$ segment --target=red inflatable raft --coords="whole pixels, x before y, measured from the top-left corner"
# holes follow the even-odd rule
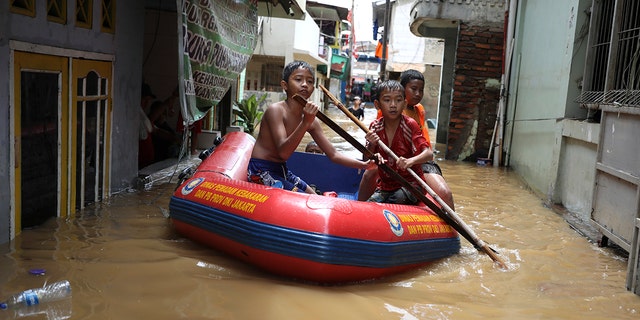
[[[333,164],[323,155],[307,153],[295,153],[288,163],[289,168],[303,179],[331,196],[298,193],[247,182],[247,166],[255,139],[246,133],[234,132],[225,136],[222,143],[199,166],[193,175],[177,188],[170,202],[170,216],[176,229],[181,235],[216,249],[268,271],[287,277],[321,283],[338,283],[374,279],[420,267],[459,252],[460,244],[457,232],[426,207],[362,202],[354,200],[362,172]]]

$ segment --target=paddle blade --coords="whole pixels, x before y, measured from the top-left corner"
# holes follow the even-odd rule
[[[504,269],[508,269],[508,268],[505,262],[499,257],[495,251],[488,246],[488,245],[485,244],[479,248],[485,253],[496,263],[497,263],[500,268]]]

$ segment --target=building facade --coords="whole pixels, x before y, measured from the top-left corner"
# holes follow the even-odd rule
[[[71,217],[86,205],[107,198],[112,191],[127,188],[137,173],[137,138],[137,124],[140,95],[142,31],[144,4],[137,2],[125,2],[115,6],[112,0],[89,2],[62,2],[63,6],[57,1],[13,1],[0,7],[0,89],[1,109],[4,116],[0,118],[0,178],[9,182],[0,186],[0,242],[5,242],[13,238],[23,228],[36,225],[51,217]]]
[[[0,243],[10,242],[23,228],[35,226],[50,218],[72,218],[79,210],[134,187],[138,176],[138,143],[142,81],[148,82],[159,100],[170,96],[176,86],[178,58],[176,1],[121,1],[109,0],[81,1],[29,1],[9,1],[0,7],[0,111],[0,178],[9,183],[0,185]],[[286,11],[283,4],[258,0],[258,14],[302,20],[307,16],[303,1],[288,1]],[[232,122],[231,106],[237,95],[237,88],[231,88],[222,111],[221,132]],[[318,49],[317,40],[307,40],[300,33],[295,40],[308,42],[312,49],[302,47],[302,52],[289,53],[304,55]],[[291,47],[286,41],[282,46]]]
[[[606,245],[610,239],[629,253],[629,268],[627,288],[640,293],[639,233],[640,223],[640,161],[638,144],[635,140],[640,127],[639,116],[640,96],[637,66],[640,36],[637,32],[640,3],[626,0],[521,1],[439,1],[422,0],[414,2],[412,29],[417,34],[430,35],[452,24],[460,26],[448,29],[448,34],[459,43],[455,49],[454,88],[450,107],[452,111],[449,127],[449,152],[464,144],[466,137],[454,138],[451,132],[459,122],[462,130],[476,130],[478,138],[485,131],[495,131],[494,163],[509,167],[520,175],[529,187],[579,231],[601,245]],[[497,106],[491,106],[483,115],[482,108],[488,109],[485,100],[476,97],[475,101],[462,102],[470,91],[461,85],[472,76],[475,81],[481,70],[489,71],[499,59],[498,44],[504,38],[504,45],[499,95],[492,94],[491,102],[498,98]],[[482,29],[470,21],[479,17],[489,17],[496,22],[501,14],[504,18],[504,27],[500,27],[497,22]],[[495,130],[475,128],[468,121],[481,123],[484,118],[497,119]],[[496,82],[496,71],[485,81],[473,83],[477,90],[486,90],[491,82]],[[464,55],[474,49],[464,45],[465,40],[472,41],[478,61],[468,60]],[[463,106],[473,109],[469,116],[455,115],[455,108]],[[489,53],[480,56],[478,50]]]

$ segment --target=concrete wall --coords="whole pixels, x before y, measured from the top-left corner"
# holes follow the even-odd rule
[[[143,57],[142,52],[144,36],[144,3],[136,1],[131,1],[124,3],[120,3],[115,7],[117,11],[115,45],[117,59],[114,63],[113,94],[112,152],[111,187],[112,192],[119,192],[131,186],[138,172],[137,164],[138,156],[138,125],[141,90]]]
[[[600,124],[569,120],[563,120],[561,124],[561,131],[558,138],[561,142],[561,149],[559,153],[559,165],[553,202],[562,204],[565,208],[582,222],[586,222],[591,219],[592,197],[594,188],[596,155],[600,134]]]
[[[46,1],[35,1],[35,5],[36,17],[31,17],[19,14],[12,14],[8,12],[8,4],[5,2],[0,11],[8,40],[17,40],[37,44],[78,50],[90,52],[109,53],[114,53],[114,35],[106,32],[100,32],[99,20],[101,15],[101,6],[93,6],[93,13],[94,21],[92,29],[88,29],[75,27],[75,19],[73,11],[67,11],[67,23],[63,24],[51,22],[47,20]],[[130,6],[124,5],[122,9],[125,10]],[[67,7],[73,7],[70,0]]]
[[[507,142],[507,156],[508,162],[529,184],[533,189],[547,195],[554,181],[557,168],[551,167],[555,145],[561,141],[556,141],[556,119],[561,119],[564,115],[565,98],[569,72],[570,58],[562,54],[566,47],[572,45],[573,37],[568,38],[565,30],[557,27],[559,21],[566,21],[573,1],[524,1],[518,12],[519,19],[516,31],[516,39],[523,39],[517,42],[513,55],[515,72],[510,79],[518,84],[511,86],[509,106],[506,116],[508,125]]]
[[[319,42],[319,28],[310,15],[306,15],[305,20],[296,20],[276,18],[262,19],[261,35],[254,51],[254,58],[259,56],[270,57],[284,57],[284,63],[285,65],[295,60],[303,60],[309,63],[312,67],[316,68],[317,83],[322,83],[324,78],[318,75],[317,68],[317,64],[328,64],[329,62],[320,58],[318,54]],[[259,63],[252,63],[251,61],[247,67],[247,71],[257,75],[261,72],[259,67]],[[323,95],[321,90],[315,90],[309,99],[315,102],[321,103]],[[269,95],[274,98],[280,95]]]
[[[294,22],[293,43],[289,43],[286,47],[290,49],[307,52],[311,55],[318,56],[318,52],[320,35],[320,29],[311,16],[307,14],[304,21],[292,20],[288,20]]]
[[[568,115],[575,117],[580,114],[580,109],[573,103],[578,91],[576,80],[581,77],[582,71],[578,62],[584,59],[584,52],[574,51],[574,47],[581,45],[578,33],[586,21],[584,7],[587,1],[559,1],[546,0],[542,1],[522,1],[517,13],[516,40],[513,57],[508,107],[505,121],[507,125],[505,139],[507,165],[513,167],[533,189],[551,199],[561,203],[563,196],[571,197],[568,192],[555,190],[557,176],[563,177],[561,185],[567,188],[573,188],[572,176],[561,170],[576,169],[567,163],[567,159],[583,156],[591,147],[584,145],[580,138],[559,138],[557,132],[563,131],[563,119]],[[580,205],[573,203],[573,207],[586,207],[586,201]],[[580,162],[588,166],[594,164],[584,160]],[[580,197],[587,197],[585,190]],[[575,181],[584,184],[585,180]]]
[[[440,102],[440,94],[442,79],[442,65],[426,65],[424,75],[425,79],[425,83],[424,94],[421,104],[425,107],[426,116],[427,120],[429,118],[438,119],[438,106]],[[435,136],[431,139],[435,140]]]
[[[10,62],[8,59],[9,55],[8,32],[10,23],[8,5],[2,5],[0,8],[0,76],[0,106],[0,180],[5,181],[10,181],[10,168],[11,164],[10,159],[9,144],[10,130],[10,99],[9,66]],[[10,220],[11,188],[12,183],[2,183],[0,186],[0,243],[8,242],[10,235],[10,229],[11,225]]]
[[[254,50],[254,55],[259,55],[281,57],[287,55],[287,49],[293,41],[295,32],[295,21],[286,19],[276,18],[262,18],[261,35],[258,39],[256,47]]]

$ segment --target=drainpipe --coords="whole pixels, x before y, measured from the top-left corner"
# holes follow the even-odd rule
[[[500,98],[498,108],[498,126],[496,144],[493,157],[494,161],[493,162],[494,167],[498,166],[503,162],[502,157],[503,150],[504,126],[504,120],[509,94],[508,89],[511,69],[511,65],[514,43],[514,32],[517,7],[517,0],[505,0],[505,7],[509,9],[505,13],[505,20],[506,28],[504,28],[504,60],[502,73]]]
[[[351,93],[353,90],[353,86],[351,85],[353,76],[353,72],[354,56],[353,51],[355,47],[355,31],[354,33],[355,27],[355,0],[352,0],[351,5],[351,21],[349,41],[349,66],[348,77],[346,77],[347,85],[351,87]],[[347,98],[347,105],[349,101],[349,97],[345,97]]]
[[[382,54],[380,69],[380,74],[379,76],[380,80],[386,80],[385,74],[386,74],[387,55],[388,45],[388,40],[390,28],[390,17],[391,13],[390,6],[390,0],[386,0],[385,7],[385,19],[384,26]]]

